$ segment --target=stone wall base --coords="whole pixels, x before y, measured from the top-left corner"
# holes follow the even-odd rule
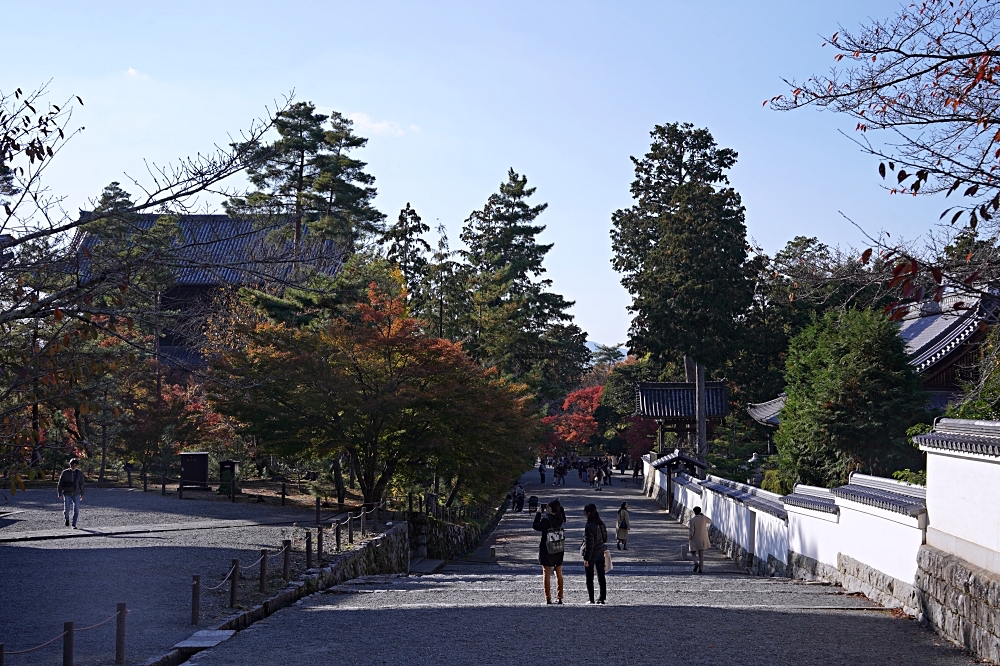
[[[993,663],[1000,663],[1000,576],[987,571],[931,546],[923,545],[918,553],[918,568],[916,583],[923,616],[938,633],[957,645]]]
[[[898,608],[911,617],[919,617],[921,613],[918,594],[915,586],[893,577],[877,569],[843,554],[838,553],[838,567],[833,567],[798,553],[790,552],[786,569],[787,576],[794,579],[826,582],[840,586],[849,592],[860,592],[873,601],[887,608]]]

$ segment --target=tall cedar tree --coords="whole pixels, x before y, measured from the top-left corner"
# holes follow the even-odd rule
[[[258,190],[244,199],[231,199],[228,208],[231,215],[244,215],[255,210],[278,211],[290,219],[295,243],[299,244],[306,230],[337,241],[350,253],[359,243],[382,230],[384,215],[372,206],[375,196],[374,177],[364,171],[366,164],[349,156],[350,151],[364,147],[368,140],[353,134],[352,121],[335,112],[329,116],[316,113],[312,102],[299,102],[278,113],[273,124],[280,138],[257,150],[247,169],[251,182]]]
[[[642,159],[632,158],[637,176],[630,189],[636,205],[616,211],[612,217],[613,267],[623,274],[622,283],[634,298],[629,310],[634,314],[630,332],[630,348],[649,352],[661,364],[685,354],[712,370],[720,370],[733,352],[738,336],[738,320],[744,313],[751,299],[751,285],[745,271],[748,250],[743,208],[739,194],[728,185],[727,171],[736,163],[737,153],[729,148],[718,148],[708,129],[695,129],[691,124],[674,123],[653,128],[651,149]]]
[[[775,437],[783,480],[788,490],[795,482],[830,487],[846,482],[850,472],[855,471],[885,476],[898,469],[919,467],[919,456],[908,440],[906,429],[925,416],[926,397],[922,392],[895,324],[882,314],[869,310],[832,311],[791,340],[786,370],[786,403],[781,413],[781,426]]]
[[[472,213],[465,223],[461,236],[467,249],[462,253],[470,270],[469,286],[471,291],[470,324],[466,349],[481,363],[498,367],[503,374],[527,382],[546,397],[563,394],[579,382],[590,357],[585,334],[575,325],[567,311],[573,304],[558,294],[548,291],[552,281],[539,278],[545,272],[543,260],[553,245],[538,243],[537,236],[546,228],[534,222],[548,204],[531,205],[528,201],[536,189],[527,186],[527,178],[510,169],[507,182],[501,184],[499,192],[491,195],[483,209]]]
[[[405,208],[401,210],[397,222],[388,228],[382,237],[381,243],[386,246],[386,256],[388,260],[398,266],[405,280],[411,300],[419,300],[418,291],[423,289],[428,269],[427,255],[430,251],[430,246],[423,237],[430,229],[408,202]]]

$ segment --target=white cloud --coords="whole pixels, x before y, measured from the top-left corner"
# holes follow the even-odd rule
[[[378,121],[373,119],[365,113],[356,112],[348,115],[348,118],[353,121],[355,129],[363,136],[368,135],[389,136],[398,137],[402,136],[406,133],[397,122],[384,120]],[[411,131],[415,131],[413,126],[411,126]]]
[[[149,78],[148,74],[144,74],[133,68],[129,67],[126,72],[126,76],[131,79],[147,79]]]

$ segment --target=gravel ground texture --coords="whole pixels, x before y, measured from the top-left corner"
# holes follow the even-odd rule
[[[850,665],[917,664],[938,666],[978,663],[911,620],[898,617],[864,598],[846,594],[838,587],[748,576],[715,550],[706,560],[706,575],[692,574],[690,563],[680,559],[680,548],[686,541],[686,528],[671,520],[637,488],[619,482],[598,492],[570,477],[567,487],[540,486],[536,473],[524,477],[527,493],[546,501],[558,496],[568,511],[565,605],[545,605],[537,553],[539,537],[531,528],[531,514],[508,514],[483,548],[468,558],[448,563],[438,574],[426,576],[389,576],[358,579],[308,598],[256,624],[217,647],[194,655],[188,664],[200,666],[239,665],[261,660],[275,666],[309,663],[382,664],[518,664],[539,662],[584,663],[763,665]],[[633,528],[626,551],[611,550],[616,568],[608,574],[608,606],[588,605],[583,568],[576,547],[582,537],[582,506],[593,501],[610,527],[621,501],[629,501]],[[483,556],[491,545],[497,549],[497,563],[485,563]]]
[[[228,608],[229,584],[214,591],[206,590],[224,579],[235,557],[245,566],[258,560],[262,547],[276,552],[285,538],[295,542],[292,560],[293,577],[305,569],[304,528],[313,526],[313,511],[256,504],[201,501],[187,492],[184,500],[150,491],[90,488],[86,493],[77,531],[63,527],[62,507],[53,490],[31,490],[13,495],[0,514],[0,535],[33,531],[64,530],[75,538],[0,543],[0,639],[8,655],[5,663],[14,665],[61,663],[61,641],[29,654],[11,656],[10,652],[33,647],[61,633],[64,621],[74,621],[77,627],[90,626],[114,614],[118,601],[128,604],[126,663],[139,664],[167,652],[173,644],[189,637],[195,630],[211,628],[234,611]],[[77,665],[108,664],[113,662],[115,621],[75,636],[75,656]],[[244,527],[214,528],[108,536],[86,536],[86,529],[96,527],[190,523],[233,519],[252,520],[257,524]],[[258,601],[259,566],[246,571],[240,583],[239,606],[249,607]],[[202,575],[201,623],[195,628],[191,625],[191,574]],[[281,557],[270,558],[269,575],[271,594],[281,586]],[[333,548],[331,531],[327,533],[327,548]]]

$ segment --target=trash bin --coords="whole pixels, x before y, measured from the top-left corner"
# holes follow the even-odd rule
[[[220,472],[219,476],[220,480],[220,494],[236,494],[240,492],[236,479],[238,475],[239,467],[238,461],[230,460],[220,461]],[[230,484],[236,484],[234,489],[231,490]]]

